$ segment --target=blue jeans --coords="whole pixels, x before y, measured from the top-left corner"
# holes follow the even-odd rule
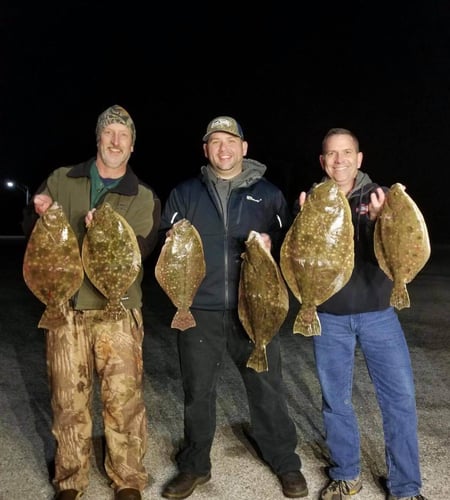
[[[417,432],[417,421],[414,383],[409,352],[401,325],[393,308],[380,311],[349,315],[339,315],[319,313],[322,331],[320,336],[313,336],[315,360],[322,393],[322,410],[327,444],[331,457],[330,477],[334,479],[349,480],[356,478],[360,473],[360,439],[357,420],[352,403],[352,393],[355,347],[359,343],[373,384],[382,416],[387,470],[387,485],[392,496],[407,497],[419,494],[421,485]]]

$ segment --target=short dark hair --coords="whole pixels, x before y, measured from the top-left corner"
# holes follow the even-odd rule
[[[348,135],[352,137],[356,145],[356,149],[358,153],[359,149],[359,141],[357,137],[354,133],[349,130],[345,128],[332,128],[328,130],[328,131],[325,135],[322,141],[322,153],[325,153],[325,145],[328,138],[334,135]]]

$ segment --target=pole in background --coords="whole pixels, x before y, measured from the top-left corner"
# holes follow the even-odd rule
[[[30,198],[30,192],[28,186],[22,183],[20,183],[14,180],[8,179],[9,180],[5,180],[5,186],[9,189],[18,189],[24,192],[25,194],[26,201],[26,205],[28,205]]]

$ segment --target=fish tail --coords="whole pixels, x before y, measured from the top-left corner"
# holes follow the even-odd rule
[[[295,334],[301,334],[305,336],[313,336],[321,334],[321,327],[319,318],[315,309],[313,310],[306,310],[300,309],[299,313],[298,313],[294,323],[293,332]]]
[[[408,292],[405,283],[395,284],[394,282],[394,286],[391,293],[390,302],[391,306],[392,306],[399,310],[405,308],[410,308],[410,301]]]
[[[103,311],[103,318],[106,320],[111,320],[116,321],[122,319],[126,316],[126,310],[121,302],[113,302],[109,301],[106,305]]]
[[[266,352],[266,346],[262,345],[260,348],[256,347],[253,351],[248,360],[246,366],[253,369],[259,373],[264,371],[268,371],[268,364]]]
[[[38,328],[49,330],[54,330],[63,326],[67,325],[67,320],[63,313],[62,309],[58,308],[47,307],[42,315],[38,324]]]
[[[195,320],[190,310],[177,310],[174,316],[171,324],[171,328],[177,329],[183,331],[189,328],[196,326]]]

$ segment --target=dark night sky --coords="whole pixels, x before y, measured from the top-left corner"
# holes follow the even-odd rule
[[[282,188],[289,202],[322,176],[318,160],[322,136],[332,126],[350,127],[359,137],[364,156],[363,167],[377,183],[388,185],[401,181],[424,213],[433,242],[450,242],[450,212],[447,201],[450,163],[447,151],[450,135],[450,5],[448,0],[436,1],[386,2],[318,2],[287,7],[281,2],[246,10],[243,2],[223,3],[146,3],[145,8],[130,2],[93,2],[26,3],[18,0],[2,3],[0,10],[0,46],[2,51],[0,77],[1,111],[1,178],[12,177],[33,189],[57,166],[80,162],[95,154],[95,125],[98,114],[111,104],[120,104],[127,108],[137,125],[137,143],[130,163],[141,178],[154,187],[163,200],[174,183],[196,173],[203,162],[201,139],[209,119],[220,114],[230,114],[240,121],[249,144],[248,156],[268,165],[267,177]],[[1,190],[2,234],[18,234],[23,192]]]

